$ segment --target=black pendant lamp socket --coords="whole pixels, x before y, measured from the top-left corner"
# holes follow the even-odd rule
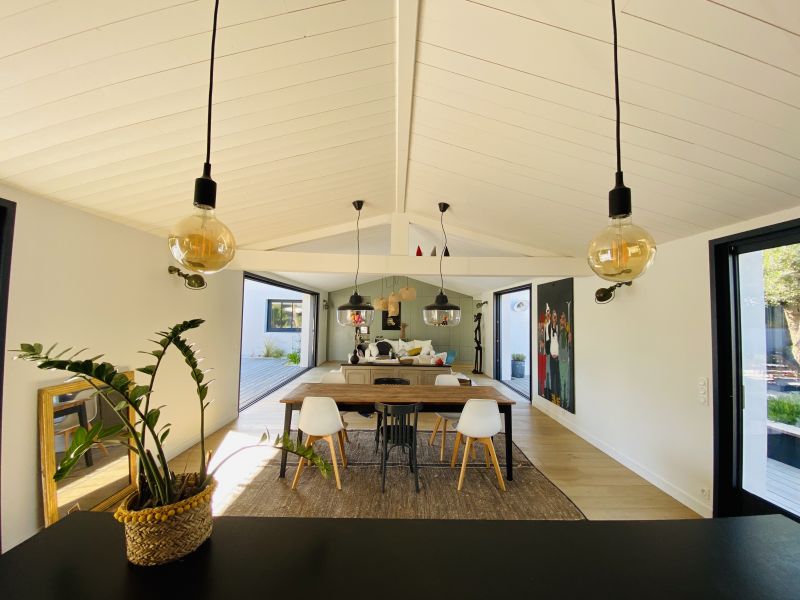
[[[615,0],[611,0],[613,33],[615,97],[616,115],[616,147],[617,169],[614,188],[609,192],[609,224],[591,240],[588,252],[589,267],[600,277],[608,281],[621,282],[629,282],[645,273],[653,261],[656,253],[656,244],[652,237],[646,230],[633,224],[632,217],[631,189],[625,186],[621,167],[620,112],[618,62],[618,48]]]
[[[358,215],[356,224],[357,240],[357,261],[354,285],[354,291],[347,303],[340,305],[337,310],[337,321],[339,325],[353,327],[369,326],[374,318],[374,307],[370,304],[358,293],[358,275],[360,267],[360,215],[364,204],[364,200],[357,200],[352,203]]]
[[[215,217],[217,184],[211,177],[210,157],[215,48],[219,0],[215,0],[212,33],[207,120],[206,156],[202,176],[195,180],[193,213],[180,221],[171,229],[168,240],[169,247],[174,259],[187,269],[197,273],[208,274],[215,273],[225,268],[234,259],[236,247],[235,239],[229,228]]]
[[[461,311],[460,307],[454,304],[450,303],[447,296],[444,292],[442,269],[442,261],[445,256],[449,256],[449,250],[446,255],[444,251],[440,255],[439,267],[441,284],[439,293],[436,297],[434,303],[424,307],[423,312],[423,319],[426,325],[439,327],[459,325],[461,320]],[[444,240],[444,248],[447,249],[447,237],[443,222],[444,213],[448,210],[449,204],[442,202],[438,204],[440,215],[440,219]]]

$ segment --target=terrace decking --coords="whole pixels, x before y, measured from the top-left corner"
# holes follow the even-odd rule
[[[767,458],[766,485],[767,495],[766,499],[783,508],[789,510],[795,514],[800,516],[800,470],[794,467],[773,459]]]
[[[530,399],[531,389],[530,384],[531,386],[530,377],[526,376],[522,378],[516,378],[506,379],[501,381],[506,384],[513,389],[525,397]]]
[[[239,406],[240,410],[252,404],[299,375],[305,371],[306,367],[288,364],[285,358],[243,358],[241,359],[239,396]]]

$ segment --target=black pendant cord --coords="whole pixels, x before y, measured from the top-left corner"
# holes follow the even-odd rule
[[[617,172],[621,174],[621,153],[620,130],[620,111],[619,88],[618,63],[617,23],[616,18],[615,0],[611,0],[612,8],[613,39],[614,59],[614,72],[615,94],[616,116],[616,143],[617,165]]]
[[[358,276],[360,268],[360,228],[359,224],[360,220],[360,210],[358,210],[357,223],[357,266],[355,274],[354,287],[355,292],[357,293],[357,286]]]
[[[213,94],[214,76],[215,54],[215,48],[217,29],[219,0],[215,0],[212,34],[210,66],[208,101],[207,126],[206,157],[204,167],[204,176],[210,176],[211,131],[212,125],[212,110]]]
[[[440,211],[440,221],[445,243],[444,247],[440,253],[440,263],[439,267],[440,273],[440,279],[441,283],[440,290],[443,294],[443,281],[442,266],[442,262],[444,255],[444,249],[447,248],[447,238],[445,229],[443,223],[443,219],[444,211]]]

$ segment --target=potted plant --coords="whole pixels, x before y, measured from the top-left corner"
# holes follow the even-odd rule
[[[511,378],[524,378],[525,374],[525,365],[526,355],[521,353],[515,353],[511,355]]]
[[[123,501],[115,514],[118,521],[124,523],[128,560],[139,565],[156,565],[172,561],[192,552],[210,536],[212,528],[210,500],[216,486],[213,476],[207,469],[210,456],[205,453],[204,424],[205,412],[211,401],[206,399],[211,381],[205,381],[207,370],[200,370],[196,349],[182,336],[188,331],[198,327],[204,322],[200,318],[176,324],[168,330],[157,332],[156,348],[141,352],[154,358],[153,363],[135,370],[150,377],[148,385],[138,385],[109,362],[98,362],[102,355],[82,360],[77,357],[86,349],[68,355],[72,348],[56,353],[56,343],[45,351],[42,343],[21,344],[15,358],[36,363],[39,369],[66,371],[94,386],[97,394],[118,416],[122,423],[108,427],[97,421],[87,429],[78,428],[53,478],[58,481],[66,477],[83,455],[95,444],[102,441],[114,443],[125,429],[129,440],[127,444],[138,456],[137,491]],[[196,473],[177,474],[170,470],[163,446],[172,424],[159,425],[162,406],[151,406],[154,382],[165,354],[170,347],[175,347],[182,355],[195,385],[200,417],[200,464]],[[277,444],[290,452],[306,458],[326,476],[330,467],[310,448],[300,445],[295,446],[287,434]],[[131,409],[137,417],[132,420],[129,416]]]

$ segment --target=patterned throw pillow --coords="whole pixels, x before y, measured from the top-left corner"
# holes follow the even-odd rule
[[[379,341],[376,345],[380,356],[381,355],[389,355],[392,350],[392,346],[389,342],[385,341]]]

